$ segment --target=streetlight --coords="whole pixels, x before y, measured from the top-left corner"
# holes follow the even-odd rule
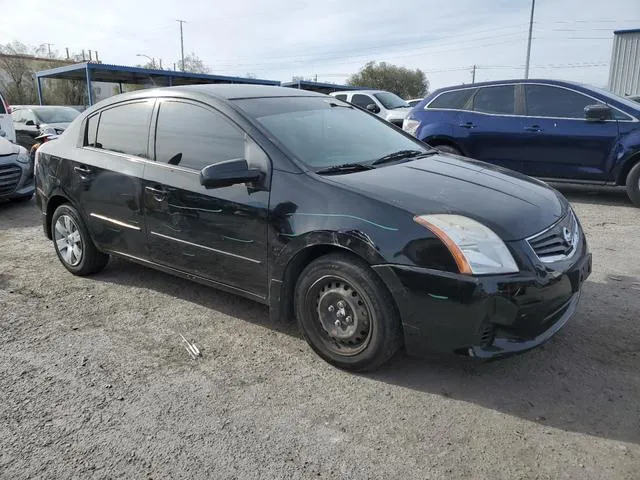
[[[151,61],[152,66],[155,70],[156,67],[155,60],[156,59],[144,54],[136,54],[136,56],[140,57],[144,57]]]

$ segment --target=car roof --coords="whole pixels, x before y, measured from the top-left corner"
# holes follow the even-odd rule
[[[435,91],[440,92],[450,90],[465,88],[475,88],[487,86],[503,85],[525,83],[543,83],[551,85],[570,87],[589,88],[589,86],[576,82],[546,79],[510,79],[508,80],[500,80],[480,82],[469,84],[460,84],[441,88]]]

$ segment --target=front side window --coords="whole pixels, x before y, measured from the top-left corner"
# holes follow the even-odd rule
[[[429,104],[427,108],[442,109],[464,109],[470,97],[475,91],[475,89],[470,88],[468,89],[446,92],[441,94],[432,101]]]
[[[379,93],[375,93],[374,95],[383,106],[387,109],[405,108],[409,106],[407,102],[395,94],[388,92],[383,92]]]
[[[359,94],[354,94],[350,103],[351,103],[362,108],[366,109],[367,106],[371,104],[375,104],[374,100],[371,97],[367,95]]]
[[[398,151],[408,150],[426,152],[428,148],[424,144],[405,135],[386,123],[347,104],[336,104],[335,100],[321,97],[281,97],[279,98],[256,98],[236,101],[238,106],[265,128],[274,139],[294,156],[312,169],[318,169],[350,163],[370,163],[382,157]]]
[[[515,90],[515,85],[504,85],[500,86],[488,87],[480,88],[477,92],[473,101],[473,110],[476,111],[491,114],[514,114],[515,110],[515,102],[514,98]]]
[[[581,119],[585,118],[584,109],[587,106],[601,103],[594,99],[573,91],[548,85],[525,85],[526,112],[527,116],[540,117],[573,118],[577,118]]]
[[[147,158],[149,125],[151,115],[153,107],[153,100],[121,105],[102,111],[96,137],[95,146],[105,150]]]
[[[227,160],[245,157],[245,134],[221,114],[205,108],[191,104],[174,101],[165,101],[160,106],[156,130],[155,156],[156,161],[166,163],[196,170],[200,170],[206,166]]]

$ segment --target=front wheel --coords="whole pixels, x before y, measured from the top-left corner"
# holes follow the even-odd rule
[[[298,324],[305,339],[317,354],[333,365],[343,369],[357,371],[375,370],[389,360],[400,348],[402,341],[401,323],[393,299],[383,283],[367,264],[355,257],[344,254],[330,254],[315,260],[302,273],[297,284],[295,294],[295,308]]]
[[[627,193],[629,197],[636,206],[640,207],[640,162],[638,162],[631,170],[628,175],[626,181],[626,185]]]
[[[59,259],[68,271],[76,275],[82,276],[97,273],[105,267],[109,260],[109,256],[99,251],[94,244],[89,235],[85,224],[77,210],[69,204],[63,204],[56,209],[52,217],[51,228],[54,246]]]

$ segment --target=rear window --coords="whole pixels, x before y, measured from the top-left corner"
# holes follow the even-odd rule
[[[340,100],[345,101],[347,100],[347,95],[345,94],[338,94],[334,97]]]
[[[454,109],[462,109],[464,108],[475,89],[464,89],[466,90],[461,90],[446,92],[441,94],[430,103],[427,108]]]
[[[492,114],[514,114],[515,110],[515,98],[514,100],[515,89],[515,85],[501,85],[503,86],[485,87],[479,89],[474,98],[473,105],[473,110],[480,112]]]
[[[152,100],[134,103],[126,104],[107,109],[101,112],[99,125],[97,131],[95,145],[96,147],[115,152],[147,158],[149,126],[153,104]]]

